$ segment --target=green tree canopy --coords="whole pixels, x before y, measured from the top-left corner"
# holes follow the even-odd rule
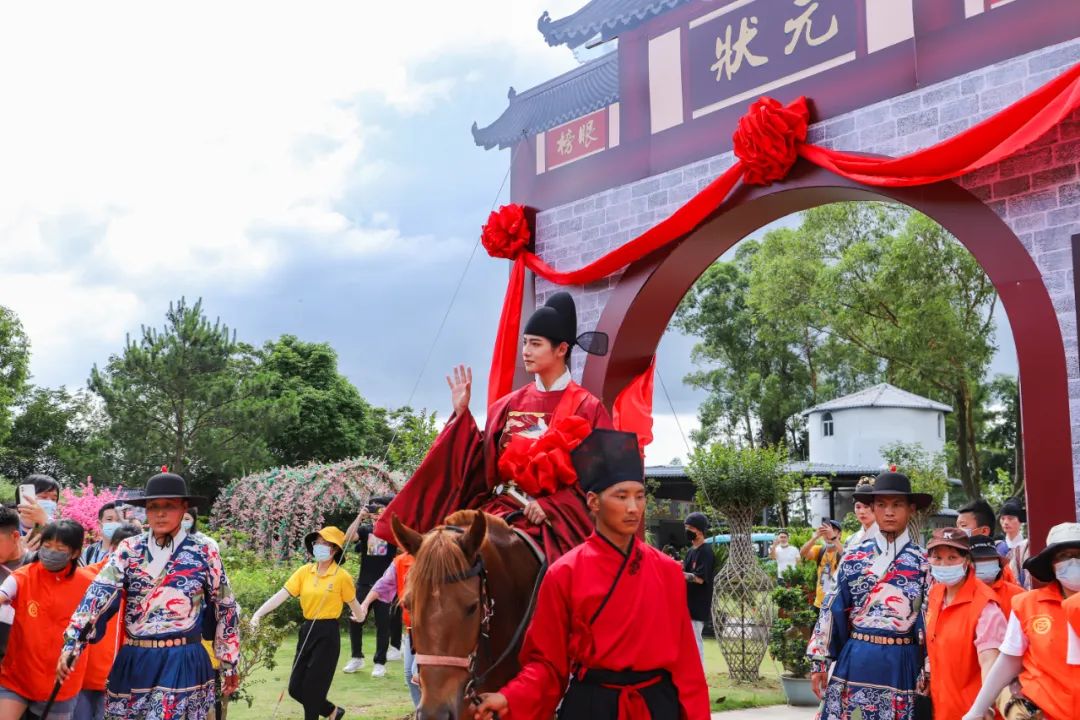
[[[51,389],[34,387],[24,394],[18,406],[10,434],[0,450],[0,474],[17,480],[35,472],[48,474],[67,484],[74,484],[88,475],[93,476],[98,487],[119,484],[122,480],[117,471],[115,452],[107,431],[107,421],[101,409],[86,392],[71,394],[65,389]]]
[[[384,412],[372,407],[349,380],[338,372],[337,354],[328,344],[304,342],[291,335],[284,335],[277,340],[267,343],[260,352],[261,368],[269,384],[268,391],[278,405],[283,421],[271,430],[267,442],[275,462],[282,465],[297,465],[312,461],[327,462],[363,455],[382,458],[391,434]]]
[[[120,448],[125,471],[140,477],[163,464],[190,477],[199,491],[214,493],[218,484],[249,469],[265,467],[273,462],[264,439],[281,420],[279,406],[268,400],[268,379],[260,371],[257,354],[219,321],[211,322],[204,316],[201,300],[191,305],[183,299],[169,306],[164,327],[160,330],[143,326],[138,341],[129,339],[121,355],[112,355],[104,368],[93,367],[89,386],[102,400],[110,421],[110,431]]]
[[[905,389],[947,402],[954,407],[948,434],[955,450],[952,461],[968,495],[978,497],[983,477],[979,449],[980,385],[995,351],[993,317],[997,296],[991,281],[969,252],[934,221],[903,206],[874,202],[828,204],[803,213],[800,227],[770,231],[761,241],[744,243],[731,262],[718,262],[703,275],[681,305],[674,321],[678,327],[701,338],[693,357],[703,369],[688,376],[687,382],[710,391],[700,410],[703,429],[696,441],[731,438],[767,445],[785,441],[798,457],[805,451],[799,410],[885,379]]]
[[[7,308],[0,305],[0,442],[4,439],[11,427],[14,406],[23,394],[27,382],[30,353],[29,341],[17,316]]]

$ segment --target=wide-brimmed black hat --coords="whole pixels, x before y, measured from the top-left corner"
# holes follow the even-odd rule
[[[1028,559],[1023,566],[1032,576],[1043,582],[1052,582],[1055,578],[1053,567],[1053,557],[1060,550],[1070,548],[1080,548],[1080,523],[1070,523],[1066,522],[1052,527],[1048,534],[1046,546],[1042,551]]]
[[[644,468],[637,436],[635,433],[603,429],[595,429],[571,453],[571,459],[578,477],[578,481],[584,491],[598,493],[616,484],[627,481],[634,481],[644,483]]]
[[[1016,517],[1022,523],[1026,523],[1026,512],[1020,502],[1017,498],[1010,498],[1004,502],[997,514],[999,518],[1003,516],[1011,516]]]
[[[577,333],[576,306],[572,296],[563,290],[552,295],[543,306],[539,308],[531,315],[524,328],[524,334],[547,338],[556,343],[566,342],[570,347],[577,345],[590,354],[603,356],[607,353],[609,340],[606,333],[596,332]]]
[[[196,505],[207,503],[207,498],[190,494],[185,479],[175,473],[162,472],[150,478],[147,482],[143,496],[125,500],[125,504],[143,507],[151,500],[158,499],[181,499]]]
[[[871,505],[876,496],[891,495],[903,495],[920,510],[928,508],[932,502],[931,494],[912,492],[910,479],[893,467],[865,483],[861,483],[857,491],[853,496],[856,501]]]

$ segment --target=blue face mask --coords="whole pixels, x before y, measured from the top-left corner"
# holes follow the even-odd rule
[[[188,521],[182,521],[181,526],[185,533],[190,532],[194,522]]]
[[[56,501],[44,499],[45,500],[38,500],[37,503],[46,513],[50,521],[55,519],[58,507],[58,506]]]
[[[1001,564],[996,560],[982,561],[975,563],[975,574],[978,579],[986,583],[993,583],[997,578],[1001,571]]]
[[[120,527],[121,523],[117,522],[106,522],[102,524],[102,535],[106,540],[110,540],[117,529]]]
[[[959,583],[966,575],[966,567],[963,565],[954,565],[950,566],[931,566],[931,573],[935,580],[947,586],[953,586]]]
[[[317,562],[323,562],[328,560],[332,557],[333,553],[332,549],[326,545],[313,545],[313,556]]]
[[[1054,564],[1053,568],[1057,579],[1065,588],[1073,592],[1080,591],[1080,559],[1069,559]]]

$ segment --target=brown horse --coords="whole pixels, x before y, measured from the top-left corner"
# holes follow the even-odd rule
[[[458,512],[446,518],[446,523],[423,535],[403,525],[395,515],[390,522],[400,545],[416,558],[408,574],[403,602],[411,615],[413,651],[416,655],[423,694],[416,720],[464,720],[472,715],[469,702],[480,693],[496,691],[519,671],[518,653],[546,564],[533,546],[498,517],[472,510]]]

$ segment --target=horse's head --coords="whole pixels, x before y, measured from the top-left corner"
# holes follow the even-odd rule
[[[481,632],[486,632],[490,602],[481,550],[487,536],[487,523],[484,513],[466,512],[448,518],[448,525],[436,528],[423,536],[402,524],[395,515],[390,521],[399,544],[416,558],[407,578],[404,601],[413,622],[412,639],[421,681],[422,697],[417,720],[459,720],[470,716],[466,709],[466,690],[476,673],[476,656],[480,652]]]

